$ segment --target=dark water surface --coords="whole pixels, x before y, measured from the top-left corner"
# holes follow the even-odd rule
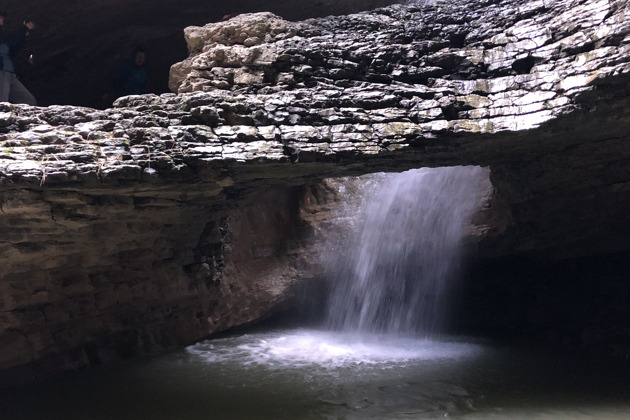
[[[3,391],[0,395],[0,420],[39,419],[89,420],[94,419],[183,419],[425,419],[429,418],[492,419],[630,419],[630,376],[626,368],[608,366],[569,352],[502,346],[467,339],[435,341],[379,335],[353,335],[306,329],[257,332],[211,340],[165,355],[77,373],[40,385]]]

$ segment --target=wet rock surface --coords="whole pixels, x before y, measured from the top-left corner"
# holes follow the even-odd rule
[[[487,257],[531,255],[561,259],[630,249],[630,221],[625,210],[630,204],[629,146],[630,10],[625,1],[590,1],[522,2],[506,0],[395,6],[353,15],[289,23],[270,14],[241,15],[229,21],[185,30],[191,56],[172,68],[170,86],[179,93],[120,98],[110,110],[60,106],[42,108],[0,104],[0,246],[4,269],[0,275],[0,369],[21,366],[53,371],[83,366],[192,341],[211,333],[264,318],[289,299],[297,278],[317,272],[307,235],[319,229],[333,203],[312,198],[321,179],[424,166],[479,165],[490,167],[493,191],[475,239],[479,255]]]

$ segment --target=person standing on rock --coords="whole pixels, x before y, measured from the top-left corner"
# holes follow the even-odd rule
[[[22,103],[35,106],[37,102],[35,98],[24,86],[18,79],[15,72],[15,67],[12,59],[24,43],[31,30],[35,29],[35,24],[31,21],[25,21],[22,27],[7,33],[4,30],[4,23],[7,12],[0,12],[0,102]]]
[[[149,93],[146,60],[146,51],[142,46],[136,46],[132,59],[124,61],[119,67],[114,78],[113,89],[113,99],[123,96],[132,95],[137,95]]]

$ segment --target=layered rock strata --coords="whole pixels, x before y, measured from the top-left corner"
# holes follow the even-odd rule
[[[290,297],[295,280],[317,270],[304,242],[326,200],[307,206],[316,189],[309,186],[325,178],[424,166],[479,165],[490,167],[494,193],[478,233],[479,254],[489,256],[532,254],[567,257],[630,249],[630,220],[624,210],[630,204],[627,137],[630,132],[630,8],[626,2],[573,0],[522,2],[507,0],[394,6],[354,15],[291,23],[269,14],[242,15],[229,21],[185,30],[191,57],[172,68],[170,85],[178,94],[126,97],[105,111],[63,106],[40,108],[4,104],[0,110],[0,246],[4,269],[0,276],[0,369],[30,365],[36,368],[66,369],[185,342],[266,316]]]

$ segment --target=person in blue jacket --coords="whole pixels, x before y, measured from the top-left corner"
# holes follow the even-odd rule
[[[119,67],[114,78],[112,90],[113,99],[123,96],[132,95],[137,95],[149,93],[148,84],[146,62],[146,51],[141,47],[136,47],[132,60],[124,61]]]
[[[35,97],[30,93],[18,79],[15,71],[15,67],[12,59],[25,42],[28,35],[35,28],[35,24],[31,21],[26,21],[20,28],[8,33],[4,31],[4,21],[6,16],[6,12],[0,12],[0,102],[21,103],[31,105],[37,105]]]

